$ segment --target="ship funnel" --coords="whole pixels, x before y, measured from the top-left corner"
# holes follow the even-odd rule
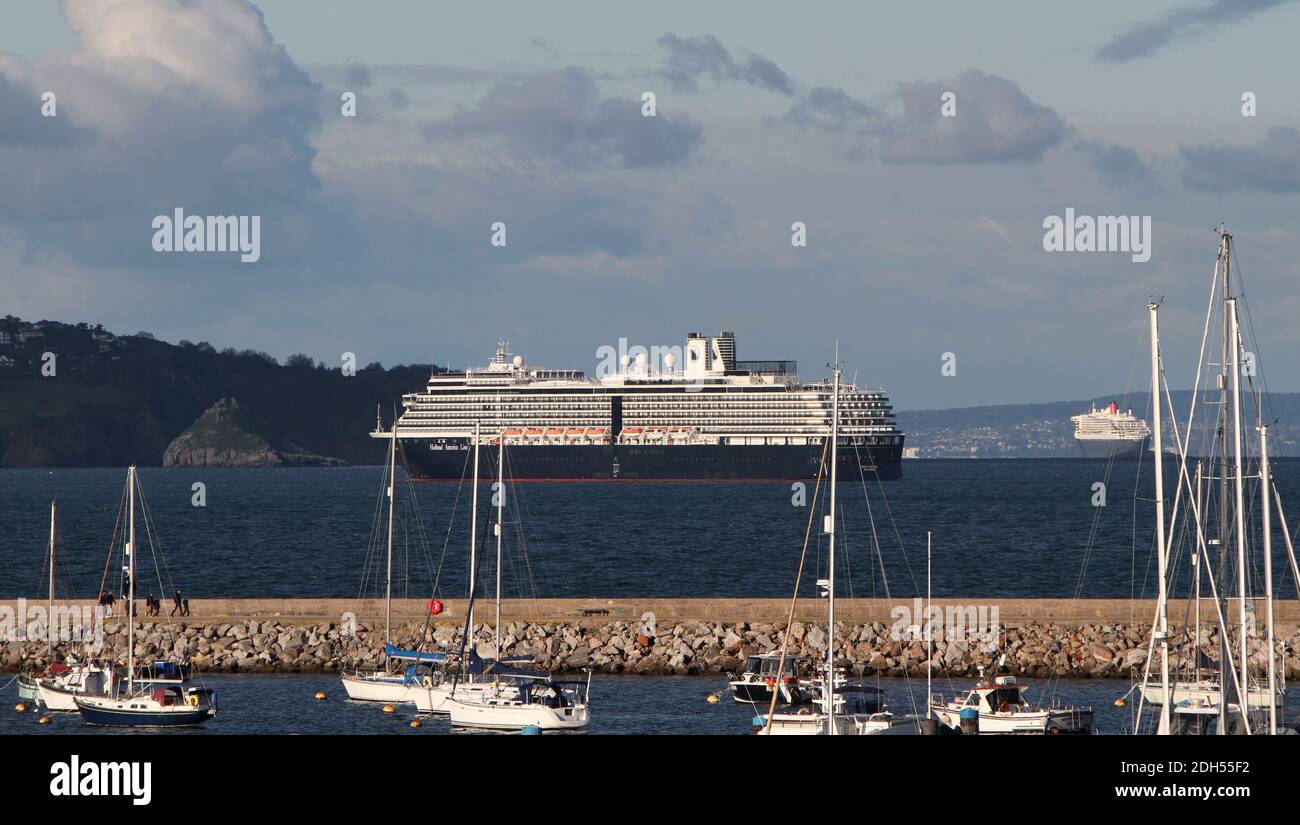
[[[713,365],[714,369],[731,371],[736,369],[736,345],[734,332],[722,331],[717,338],[712,339],[712,350],[713,360],[717,362]]]

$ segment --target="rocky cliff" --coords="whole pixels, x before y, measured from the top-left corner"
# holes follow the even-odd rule
[[[340,460],[306,452],[291,445],[279,450],[261,433],[252,419],[233,398],[222,398],[206,410],[197,421],[169,443],[162,456],[162,466],[243,467],[305,466],[332,466],[344,464]]]
[[[402,394],[423,386],[436,367],[427,364],[386,367],[374,362],[345,374],[341,362],[316,362],[304,355],[291,356],[282,364],[266,353],[229,348],[219,351],[204,341],[168,343],[143,332],[132,335],[115,334],[94,325],[23,321],[0,314],[0,467],[92,467],[157,466],[170,442],[189,428],[216,399],[235,398],[256,423],[254,431],[282,456],[328,456],[354,464],[383,464],[386,447],[370,436],[379,409],[389,421]],[[57,376],[41,374],[45,352],[57,354]]]

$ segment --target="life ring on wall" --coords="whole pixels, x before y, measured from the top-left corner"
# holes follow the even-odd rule
[[[443,605],[440,600],[434,599],[426,600],[426,611],[432,615],[439,615],[443,610]]]

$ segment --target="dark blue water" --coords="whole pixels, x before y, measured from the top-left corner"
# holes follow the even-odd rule
[[[1151,497],[1151,464],[1117,463],[1107,479],[1105,462],[1074,460],[907,461],[904,479],[864,490],[860,480],[841,481],[841,580],[853,596],[916,595],[924,590],[925,531],[934,532],[936,596],[1130,597],[1152,594],[1152,505],[1144,500],[1134,507],[1134,488]],[[785,596],[792,584],[810,508],[794,506],[789,484],[641,484],[539,483],[512,487],[503,578],[508,596]],[[383,578],[375,548],[368,550],[383,472],[378,466],[338,469],[197,470],[144,469],[140,476],[163,549],[155,573],[152,553],[141,550],[141,589],[169,592],[173,582],[194,597],[346,597],[359,595],[364,574],[371,594]],[[45,591],[41,569],[51,497],[59,500],[62,553],[60,594],[94,598],[103,575],[125,472],[111,469],[0,470],[0,597],[34,596]],[[421,519],[414,518],[404,492],[398,522],[397,593],[426,597],[436,580],[439,596],[463,596],[467,577],[469,489],[453,483],[411,484]],[[1280,460],[1274,471],[1293,516],[1300,515],[1300,460]],[[1107,482],[1107,507],[1093,508],[1093,483]],[[1279,549],[1276,579],[1287,593],[1294,592]],[[206,484],[207,507],[191,506],[194,482]],[[489,557],[482,572],[491,581],[495,545],[483,534]],[[490,491],[482,487],[482,530],[488,527]],[[821,565],[825,550],[816,540],[810,550],[810,565]],[[429,550],[418,538],[422,523]]]
[[[204,677],[205,685],[218,690],[219,716],[199,728],[162,732],[171,735],[196,736],[228,734],[367,734],[440,735],[452,732],[448,721],[428,718],[420,728],[409,727],[417,714],[412,706],[398,706],[396,714],[383,714],[378,704],[347,701],[337,678],[327,675],[212,675]],[[725,691],[716,705],[706,702],[709,694],[726,688],[723,678],[679,677],[596,676],[591,685],[592,718],[586,734],[665,734],[736,735],[750,733],[754,707],[736,704]],[[1093,707],[1096,731],[1115,735],[1131,729],[1136,700],[1123,709],[1114,707],[1114,700],[1130,689],[1126,680],[1046,680],[1031,684],[1030,701]],[[39,725],[40,712],[14,712],[15,693],[12,685],[1,692],[0,735],[30,733],[120,734],[124,731],[85,725],[78,714],[52,714],[50,726]],[[925,680],[886,678],[877,681],[897,713],[923,709]],[[936,679],[933,688],[936,693],[965,692],[971,681]],[[1286,700],[1290,716],[1300,711],[1300,698],[1293,690]],[[318,689],[328,692],[325,702],[313,699]]]

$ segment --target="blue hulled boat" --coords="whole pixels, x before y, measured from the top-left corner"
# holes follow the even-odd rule
[[[110,726],[159,727],[192,726],[200,724],[215,716],[217,709],[215,692],[207,689],[193,688],[184,689],[175,685],[153,688],[150,692],[119,697],[99,696],[78,696],[74,701],[87,724]]]
[[[135,499],[138,485],[136,467],[128,467],[127,493],[128,529],[124,552],[126,562],[124,568],[127,598],[127,645],[128,655],[126,684],[103,695],[79,695],[74,697],[75,706],[87,724],[98,725],[140,727],[170,727],[198,725],[215,716],[217,711],[215,691],[186,686],[191,666],[185,662],[163,661],[137,667],[135,656],[136,554]],[[146,527],[150,524],[146,512]]]

